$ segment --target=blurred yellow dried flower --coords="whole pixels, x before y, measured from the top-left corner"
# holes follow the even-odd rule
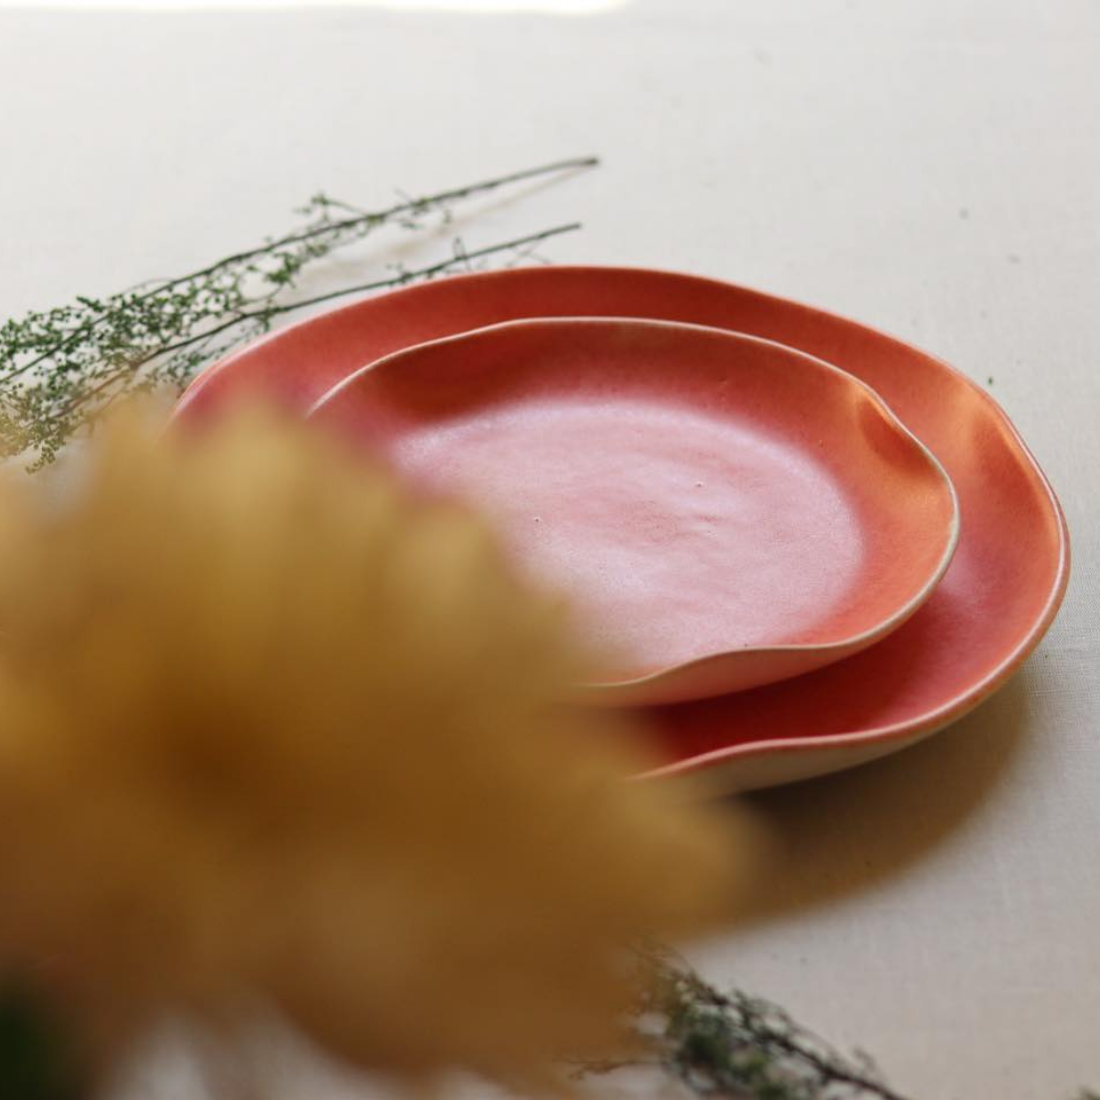
[[[452,507],[411,500],[387,478],[306,429],[253,413],[230,418],[197,441],[156,437],[147,420],[132,412],[107,427],[91,454],[91,476],[76,502],[58,512],[42,508],[32,485],[6,485],[0,508],[0,941],[8,964],[55,958],[58,987],[98,1036],[140,1025],[163,1006],[231,1018],[255,993],[268,998],[323,1046],[361,1065],[423,1074],[454,1063],[507,1079],[532,1075],[555,1052],[607,1043],[628,993],[619,946],[635,933],[678,933],[713,915],[728,882],[731,853],[726,832],[700,810],[674,806],[661,788],[620,781],[646,764],[625,746],[620,718],[561,705],[579,670],[556,609],[515,581],[479,522]]]

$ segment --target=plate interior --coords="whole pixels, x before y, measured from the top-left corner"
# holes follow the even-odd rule
[[[930,589],[950,554],[956,517],[952,492],[939,466],[866,387],[831,367],[775,344],[706,329],[638,321],[525,321],[406,351],[355,376],[320,403],[314,415],[340,423],[408,478],[437,492],[461,497],[488,513],[523,568],[570,596],[579,629],[594,650],[609,655],[603,674],[608,683],[635,681],[717,656],[757,649],[797,647],[805,652],[711,676],[712,691],[752,686],[812,668],[852,651],[838,647],[897,625]],[[672,696],[694,697],[704,684],[697,674],[661,690]]]

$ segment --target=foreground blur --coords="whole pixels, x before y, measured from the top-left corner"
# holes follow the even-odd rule
[[[390,480],[304,428],[251,412],[228,418],[197,440],[160,439],[146,417],[132,410],[101,432],[80,498],[60,512],[42,507],[31,478],[6,485],[0,504],[0,956],[7,969],[35,973],[96,1054],[111,1057],[164,1010],[191,1012],[225,1030],[257,999],[275,1007],[324,1047],[358,1065],[421,1075],[457,1064],[505,1081],[541,1082],[554,1054],[608,1050],[632,992],[621,949],[634,935],[690,932],[723,910],[739,855],[725,822],[671,800],[658,785],[622,781],[649,764],[623,718],[561,703],[582,671],[556,604],[517,581],[479,520],[449,506],[410,499]]]

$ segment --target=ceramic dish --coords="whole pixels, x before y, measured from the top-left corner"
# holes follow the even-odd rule
[[[741,789],[784,782],[851,766],[911,744],[963,715],[1003,684],[1042,637],[1059,607],[1068,577],[1069,549],[1065,523],[1052,489],[1010,421],[993,399],[965,376],[933,357],[863,325],[807,306],[718,281],[641,269],[541,267],[457,277],[403,289],[306,320],[219,362],[195,381],[178,408],[180,421],[195,421],[235,394],[262,389],[305,410],[338,381],[368,362],[413,344],[512,319],[561,316],[649,317],[714,326],[778,341],[839,365],[872,386],[945,466],[958,494],[962,527],[955,558],[932,596],[910,620],[888,638],[852,658],[799,678],[711,700],[660,708],[653,715],[653,734],[666,763],[652,775],[704,774],[720,788]]]
[[[836,368],[779,344],[709,328],[636,320],[555,320],[514,321],[398,352],[336,384],[311,415],[352,435],[414,483],[461,497],[489,513],[523,567],[570,596],[579,632],[595,653],[613,654],[588,698],[605,703],[678,703],[760,686],[822,667],[864,649],[901,625],[930,595],[956,547],[958,516],[953,490],[940,465],[868,387]]]

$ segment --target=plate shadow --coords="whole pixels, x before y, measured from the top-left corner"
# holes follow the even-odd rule
[[[1012,767],[1028,727],[1025,684],[1026,666],[998,693],[965,718],[914,747],[846,772],[743,796],[742,801],[770,835],[769,855],[749,882],[737,924],[746,926],[785,912],[817,905],[857,892],[899,873],[904,867],[925,857],[978,811]]]

